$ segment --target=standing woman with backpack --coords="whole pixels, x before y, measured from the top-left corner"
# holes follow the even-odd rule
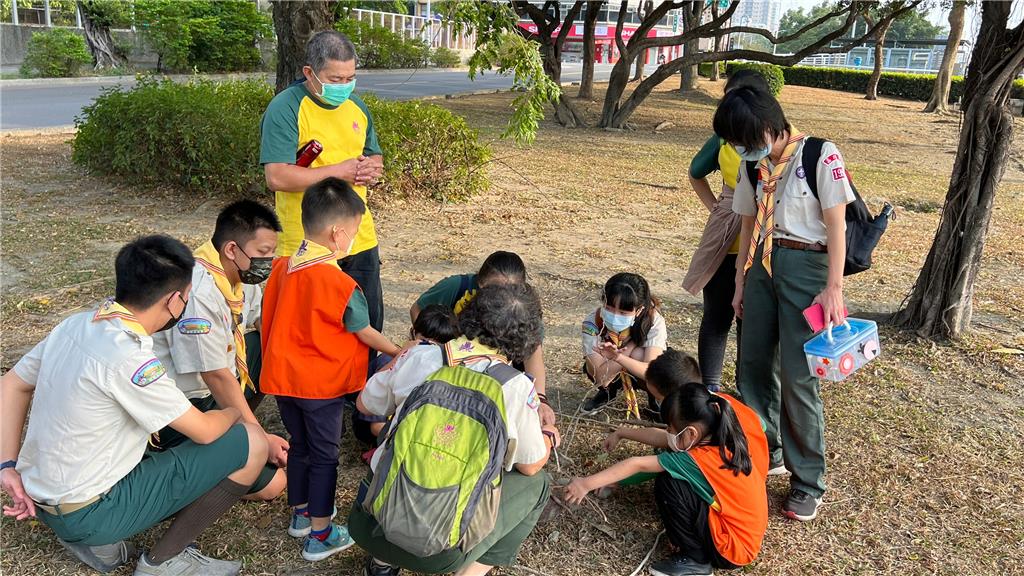
[[[694,295],[702,291],[703,313],[698,336],[698,360],[703,382],[711,392],[717,392],[720,388],[727,341],[735,315],[732,305],[736,259],[741,250],[739,239],[741,217],[732,211],[732,201],[738,174],[742,161],[735,148],[717,134],[712,134],[691,162],[689,170],[689,181],[699,199],[709,211],[708,220],[683,282],[683,288]],[[737,88],[745,87],[766,92],[771,91],[764,77],[758,71],[743,69],[731,74],[724,88],[725,95]],[[721,193],[716,199],[707,177],[719,170],[722,178]],[[741,336],[742,321],[736,317],[737,343]]]
[[[364,413],[393,417],[386,438],[371,460],[372,476],[363,481],[349,518],[349,531],[356,543],[370,553],[362,574],[369,576],[395,576],[402,568],[419,573],[455,573],[459,576],[483,576],[496,565],[513,566],[519,549],[536,524],[549,498],[549,484],[543,469],[559,437],[555,426],[541,426],[540,399],[531,379],[511,366],[528,358],[540,346],[542,319],[540,300],[533,288],[525,284],[499,284],[481,289],[458,316],[463,335],[443,345],[421,345],[408,348],[399,355],[393,367],[373,375],[360,395],[356,406]]]
[[[766,92],[741,88],[729,92],[720,103],[712,122],[716,133],[735,147],[746,164],[739,170],[732,209],[743,218],[740,234],[741,256],[736,260],[734,310],[745,322],[740,345],[737,387],[744,401],[764,418],[770,454],[770,468],[780,472],[782,466],[791,473],[791,490],[782,510],[788,518],[804,521],[814,520],[825,489],[825,448],[823,406],[818,379],[808,370],[802,346],[813,334],[802,313],[814,303],[822,306],[825,322],[840,325],[845,319],[843,280],[846,252],[846,205],[855,200],[842,157],[833,143],[824,141],[819,155],[805,163],[802,152],[810,139],[789,123],[776,99]],[[814,178],[815,188],[807,180]]]

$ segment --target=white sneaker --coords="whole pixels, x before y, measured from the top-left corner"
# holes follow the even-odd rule
[[[235,561],[224,561],[205,556],[193,547],[186,547],[181,553],[158,565],[154,565],[149,562],[146,554],[141,555],[134,572],[134,576],[238,576],[242,563]]]
[[[783,463],[781,463],[769,469],[766,476],[782,476],[789,475],[790,473]]]

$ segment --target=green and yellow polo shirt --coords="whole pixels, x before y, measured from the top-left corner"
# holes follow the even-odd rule
[[[260,163],[295,163],[297,151],[314,139],[322,144],[323,150],[310,166],[314,168],[338,163],[364,155],[369,156],[382,154],[370,112],[364,102],[354,94],[339,106],[329,106],[310,93],[303,83],[296,83],[276,95],[270,103],[262,119]],[[301,221],[301,203],[304,191],[275,191],[275,208],[283,229],[279,236],[277,256],[289,256],[295,253],[304,237]],[[355,254],[371,249],[378,244],[372,215],[368,207],[350,253]],[[368,194],[365,186],[354,186],[355,190],[365,202]]]

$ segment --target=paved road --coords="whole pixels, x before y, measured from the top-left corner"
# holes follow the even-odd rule
[[[105,86],[129,86],[135,83],[134,78],[112,78],[98,83],[77,83],[58,80],[41,84],[13,86],[0,82],[0,130],[21,130],[72,125],[80,111],[97,96]],[[359,76],[357,92],[373,92],[384,98],[405,99],[458,93],[477,90],[510,88],[513,82],[510,77],[487,73],[471,82],[465,71],[420,70],[414,71],[365,73]],[[565,64],[563,71],[563,82],[580,81],[582,64]],[[612,66],[598,64],[595,70],[595,81],[606,81]]]

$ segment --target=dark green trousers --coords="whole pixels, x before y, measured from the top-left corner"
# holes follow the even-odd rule
[[[550,492],[548,477],[544,471],[529,477],[513,471],[504,474],[501,498],[494,530],[470,551],[463,551],[456,549],[425,558],[414,556],[388,541],[376,520],[362,509],[358,497],[352,508],[348,521],[349,533],[355,542],[377,560],[415,572],[433,574],[453,572],[475,561],[489,566],[510,566],[514,564],[520,548],[535,526],[548,501]],[[365,489],[366,479],[360,490],[361,495]]]
[[[824,478],[826,468],[823,405],[820,395],[820,381],[809,372],[802,345],[814,335],[801,313],[826,286],[828,269],[828,254],[776,247],[772,259],[773,276],[769,276],[761,261],[761,247],[756,253],[753,266],[748,270],[744,286],[743,328],[737,386],[744,402],[758,413],[765,422],[771,462],[783,462],[792,474],[791,486],[819,498],[826,489]]]

